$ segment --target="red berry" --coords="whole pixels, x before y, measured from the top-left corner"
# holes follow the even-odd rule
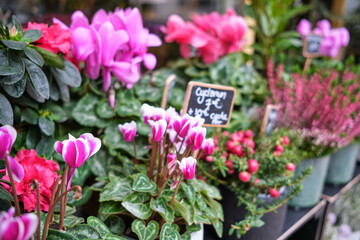
[[[227,168],[232,169],[233,169],[233,162],[229,160],[226,160],[225,165],[226,163]]]
[[[233,153],[238,156],[241,156],[242,152],[243,154],[242,147],[243,146],[239,145],[234,148],[233,149]]]
[[[259,166],[258,162],[254,159],[249,159],[247,163],[248,163],[248,172],[252,173],[256,173],[258,170]]]
[[[260,182],[260,181],[257,177],[254,181],[255,184],[259,184]]]
[[[202,175],[201,175],[197,176],[198,181],[199,180],[203,180],[201,181],[207,182],[207,179]]]
[[[235,146],[235,145],[233,141],[228,141],[226,144],[226,148],[230,153],[232,151]]]
[[[280,196],[280,191],[276,189],[272,188],[269,189],[269,194],[274,198],[276,198]]]
[[[229,132],[228,131],[224,131],[223,130],[222,135],[227,136],[229,135]]]
[[[230,174],[230,175],[234,173],[235,170],[233,168],[228,170],[228,174]]]
[[[255,147],[254,141],[251,139],[245,139],[244,142],[244,144],[252,149]]]
[[[287,163],[286,165],[286,169],[290,171],[294,171],[296,168],[295,164],[293,163]]]
[[[243,140],[244,136],[244,134],[242,130],[241,130],[237,132],[238,140],[240,142]]]
[[[238,136],[236,133],[232,133],[234,134],[231,134],[231,141],[238,142],[239,141]]]
[[[274,151],[274,153],[273,154],[278,157],[280,157],[281,156],[281,152],[279,151]]]
[[[245,182],[249,182],[251,178],[251,174],[249,172],[243,171],[244,172],[240,172],[238,176],[240,181]]]
[[[213,157],[211,156],[206,156],[205,159],[207,162],[213,162]]]
[[[288,146],[290,143],[290,139],[288,137],[284,136],[282,138],[282,144],[286,146]]]
[[[248,138],[252,138],[253,136],[253,132],[250,130],[246,130],[244,134],[245,137]]]
[[[275,147],[275,151],[283,152],[284,151],[284,147],[281,145],[276,145]]]

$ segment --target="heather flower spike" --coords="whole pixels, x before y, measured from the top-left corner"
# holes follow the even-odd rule
[[[184,176],[184,178],[189,180],[194,178],[195,174],[196,165],[197,161],[195,158],[191,157],[186,157],[188,158],[183,158],[179,163],[179,167],[181,170]]]
[[[38,219],[36,215],[32,213],[23,214],[21,217],[14,217],[15,209],[16,208],[12,207],[6,213],[5,211],[0,213],[0,240],[27,240],[33,236],[36,230],[38,223]]]
[[[87,160],[99,150],[101,146],[101,142],[99,138],[94,137],[91,133],[85,133],[80,136],[80,138],[75,138],[69,133],[69,139],[62,142],[58,141],[55,143],[54,148],[57,152],[63,156],[63,158],[70,168],[69,178],[67,181],[67,189],[69,189],[71,185],[71,181],[74,174],[76,168],[78,168]]]
[[[136,133],[137,130],[136,123],[135,121],[131,121],[130,123],[119,124],[118,126],[120,131],[121,131],[124,137],[124,139],[126,142],[130,142],[134,140]]]

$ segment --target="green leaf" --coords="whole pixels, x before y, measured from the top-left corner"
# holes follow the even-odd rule
[[[226,85],[228,85],[230,82],[231,75],[233,68],[232,70],[232,65],[229,59],[227,58],[222,58],[210,66],[209,72],[212,80],[219,84]]]
[[[11,105],[7,99],[1,94],[0,95],[0,124],[3,125],[13,125],[13,111]]]
[[[181,188],[183,189],[191,203],[194,204],[195,202],[195,191],[193,186],[189,185],[184,182],[181,183]]]
[[[85,162],[81,167],[76,169],[72,180],[72,184],[74,185],[78,185],[83,186],[84,184],[84,183],[89,176],[91,176],[91,172],[88,166],[87,162]]]
[[[72,115],[77,122],[83,126],[96,126],[100,128],[102,128],[106,127],[109,123],[109,121],[106,121],[100,118],[96,115],[96,107],[99,101],[97,97],[96,96],[91,94],[88,94],[79,100],[72,112]]]
[[[45,102],[45,98],[42,97],[36,90],[32,84],[29,78],[27,78],[26,91],[31,98],[40,103],[44,103]]]
[[[21,114],[21,122],[23,122],[23,121],[33,125],[35,125],[39,122],[38,121],[39,116],[37,112],[30,108],[26,108]]]
[[[8,210],[12,205],[10,201],[6,200],[4,200],[0,199],[0,211],[8,211]]]
[[[23,50],[27,47],[27,43],[18,41],[9,40],[1,39],[2,43],[7,47],[14,50]]]
[[[194,221],[195,210],[191,203],[186,201],[183,198],[180,202],[176,200],[174,202],[175,211],[181,215],[187,223],[189,225],[191,225]]]
[[[157,222],[153,220],[150,221],[146,226],[144,221],[139,219],[137,219],[132,223],[131,228],[134,233],[136,233],[140,240],[154,240],[158,234],[159,230],[159,226]]]
[[[203,181],[195,179],[189,181],[193,186],[196,192],[201,192],[208,196],[210,198],[221,200],[221,195],[218,189],[214,186],[208,184]]]
[[[8,62],[9,60],[9,66],[15,69],[17,73],[9,76],[3,77],[1,81],[2,84],[6,84],[10,85],[15,83],[19,81],[23,76],[25,72],[25,64],[22,58],[14,51],[9,51]]]
[[[0,187],[0,199],[4,200],[13,201],[13,198],[11,194],[6,190],[5,189],[1,184]]]
[[[18,98],[24,93],[27,81],[27,76],[25,73],[22,78],[18,81],[15,83],[10,85],[6,84],[1,84],[1,85],[5,92],[11,96],[11,97]]]
[[[13,28],[14,26],[15,28],[18,32],[22,33],[23,31],[21,24],[18,20],[14,14],[12,17]]]
[[[51,136],[45,136],[43,135],[39,143],[37,144],[36,149],[37,154],[41,156],[45,156],[46,158],[50,158],[53,152],[54,152],[54,148],[53,147],[55,143],[55,139]]]
[[[122,201],[122,206],[136,217],[141,219],[145,219],[149,218],[152,212],[149,202],[145,203],[144,202],[148,201],[149,197],[149,194],[145,193],[143,193],[133,192],[125,198],[123,202]]]
[[[46,65],[62,69],[66,68],[65,67],[63,60],[57,55],[51,52],[39,47],[35,46],[30,46],[33,48],[42,56],[44,60]]]
[[[170,223],[165,223],[162,227],[160,234],[160,240],[181,240],[180,234],[174,225],[168,224]]]
[[[97,239],[100,237],[98,231],[97,233],[96,229],[88,225],[82,224],[83,225],[78,225],[72,228],[68,229],[68,233],[69,233],[74,236],[78,239],[86,239],[90,238]]]
[[[184,91],[183,89],[175,88],[172,91],[172,96],[170,100],[170,105],[178,109],[181,109],[183,105],[184,101]]]
[[[73,215],[68,215],[70,216],[65,216],[63,223],[64,227],[68,228],[73,227],[82,223],[84,223],[84,218],[77,217]],[[55,223],[59,223],[59,215],[54,215],[54,221]]]
[[[50,88],[49,83],[42,69],[35,64],[29,60],[25,59],[23,59],[25,63],[27,72],[29,75],[32,84],[35,89],[40,96],[48,100],[50,92]]]
[[[50,88],[50,98],[55,101],[58,101],[60,97],[60,91],[58,86],[56,82],[57,81],[51,81]]]
[[[133,188],[131,188],[135,191],[140,192],[152,192],[156,189],[156,185],[154,182],[150,181],[148,177],[143,174],[139,174],[135,181],[134,180]]]
[[[36,64],[41,67],[43,66],[45,62],[42,56],[35,50],[32,48],[28,47],[24,49],[24,52],[27,57]]]
[[[111,118],[115,116],[115,112],[113,108],[110,105],[108,100],[106,99],[102,99],[97,105],[96,109],[96,113],[100,118],[107,119]]]
[[[71,234],[65,232],[52,229],[49,229],[48,231],[48,235],[46,237],[47,240],[78,240],[78,238],[77,238]],[[83,239],[82,237],[81,239]]]
[[[122,206],[120,202],[110,201],[108,201],[100,204],[99,212],[99,216],[102,220],[107,219],[110,215],[119,214],[127,210],[123,207]]]
[[[79,71],[74,64],[73,64],[69,61],[65,59],[63,59],[65,68],[64,69],[54,68],[50,68],[52,73],[55,78],[70,86],[75,87],[79,87],[81,84],[82,79]]]
[[[109,201],[120,201],[124,200],[124,198],[132,192],[132,182],[130,178],[124,178],[119,177],[111,179],[110,183],[108,183],[100,194],[100,202]]]
[[[125,102],[121,102],[119,103],[117,108],[116,109],[117,114],[121,117],[134,116],[140,116],[140,111],[141,105],[140,101],[136,99],[131,99],[133,100],[128,100]]]
[[[138,85],[140,86],[136,86],[135,89],[136,95],[137,95],[139,100],[143,102],[152,102],[157,103],[161,101],[162,95],[162,91],[158,88],[153,87],[149,85]]]
[[[105,236],[105,240],[126,240],[128,239],[112,234],[106,234]]]
[[[107,174],[110,170],[110,166],[114,163],[114,159],[111,155],[110,157],[109,154],[107,151],[101,150],[100,151],[90,158],[88,161],[91,172],[96,176],[107,176]]]
[[[54,88],[53,91],[55,90],[55,91],[58,90],[61,96],[61,99],[65,102],[69,102],[70,100],[70,94],[68,86],[60,80],[56,78],[53,78],[56,80],[52,82],[56,82],[56,86],[57,86],[56,90]]]
[[[20,151],[25,144],[25,140],[26,138],[27,132],[26,128],[22,127],[24,128],[21,128],[17,135],[16,141],[15,142],[13,146],[13,149],[17,150],[15,151]]]
[[[89,201],[92,195],[92,192],[89,186],[85,186],[82,190],[82,195],[80,199],[76,200],[74,200],[71,204],[67,203],[71,206],[79,206],[84,204]]]
[[[151,125],[150,127],[147,123],[146,125],[142,120],[136,122],[137,126],[137,133],[143,136],[146,136],[147,137],[152,130]]]
[[[114,234],[118,235],[122,233],[125,229],[125,225],[123,219],[120,217],[116,215],[111,215],[110,217],[106,219],[105,223],[108,227],[110,231]],[[119,203],[118,203],[119,205],[121,204]]]
[[[211,219],[209,220],[211,220],[211,224],[212,224],[218,236],[221,238],[223,233],[223,224],[219,219],[213,218]]]
[[[17,73],[16,69],[10,66],[8,66],[0,65],[0,76],[8,76],[13,75]]]
[[[40,212],[40,239],[42,239],[43,231],[46,218],[46,214],[42,212]],[[35,231],[34,239],[37,239],[37,231]]]
[[[151,200],[150,205],[151,209],[159,213],[161,216],[166,222],[171,224],[174,220],[174,211],[171,206],[168,205],[165,198],[161,197],[160,198],[156,200],[153,197]]]
[[[25,144],[26,148],[30,149],[34,149],[37,145],[39,142],[41,138],[41,134],[38,128],[32,127],[28,129],[26,137]]]
[[[25,31],[24,32],[22,37],[22,41],[33,42],[37,40],[42,36],[42,32],[40,30],[34,29],[29,29]]]
[[[87,224],[91,226],[98,231],[101,237],[105,237],[106,234],[111,233],[108,227],[99,219],[93,216],[91,216],[87,218]]]
[[[53,135],[55,130],[55,126],[54,122],[50,119],[46,117],[42,116],[40,116],[39,121],[39,127],[44,134],[48,136],[52,136]]]

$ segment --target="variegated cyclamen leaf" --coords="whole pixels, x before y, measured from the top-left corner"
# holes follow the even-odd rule
[[[122,178],[119,177],[112,179],[111,182],[106,185],[103,190],[100,194],[100,202],[109,201],[121,201],[128,195],[132,192],[132,182],[130,178]]]
[[[127,240],[126,238],[122,237],[112,234],[106,234],[104,239],[107,240]]]
[[[87,218],[87,224],[91,226],[96,229],[99,233],[101,237],[105,237],[105,235],[111,233],[108,227],[99,219],[93,216],[91,216]]]
[[[172,224],[165,223],[162,227],[160,234],[160,240],[181,240],[181,238],[180,234],[177,230],[175,226],[171,225]]]
[[[159,213],[161,216],[166,222],[171,224],[173,222],[174,218],[174,211],[167,203],[165,198],[161,197],[160,198],[156,200],[154,199],[155,198],[151,199],[150,205],[151,209]]]
[[[193,186],[185,183],[186,182],[182,182],[181,184],[181,188],[183,189],[191,203],[194,204],[195,202],[195,191]]]
[[[134,182],[133,186],[133,190],[139,192],[151,192],[155,190],[156,189],[156,185],[154,182],[150,181],[148,177],[143,174],[139,174],[135,181]]]
[[[139,219],[136,219],[132,224],[132,226],[131,227],[133,232],[136,233],[140,240],[154,240],[158,234],[159,230],[159,226],[157,222],[153,220],[150,221],[146,226],[144,221]]]
[[[123,202],[122,201],[122,206],[131,213],[138,218],[142,219],[146,219],[150,217],[152,211],[150,207],[150,203],[143,203],[149,199],[149,194],[147,193],[142,193],[134,192],[125,198]]]

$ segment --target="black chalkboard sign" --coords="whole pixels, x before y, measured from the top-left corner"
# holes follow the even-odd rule
[[[232,109],[233,109],[234,99],[236,92],[235,88],[218,85],[196,82],[191,81],[188,85],[185,97],[183,109],[182,113],[186,113],[191,116],[195,116],[199,115],[206,120],[203,126],[220,127],[226,127],[230,120]]]
[[[278,106],[272,105],[267,105],[265,114],[262,125],[261,131],[261,135],[263,136],[265,132],[265,136],[270,136],[274,129],[275,129],[277,116],[278,114]]]
[[[320,35],[317,35],[311,34],[307,36],[305,41],[303,51],[303,55],[308,58],[311,57],[317,57],[321,54],[319,53],[320,49],[320,46],[322,38]]]

